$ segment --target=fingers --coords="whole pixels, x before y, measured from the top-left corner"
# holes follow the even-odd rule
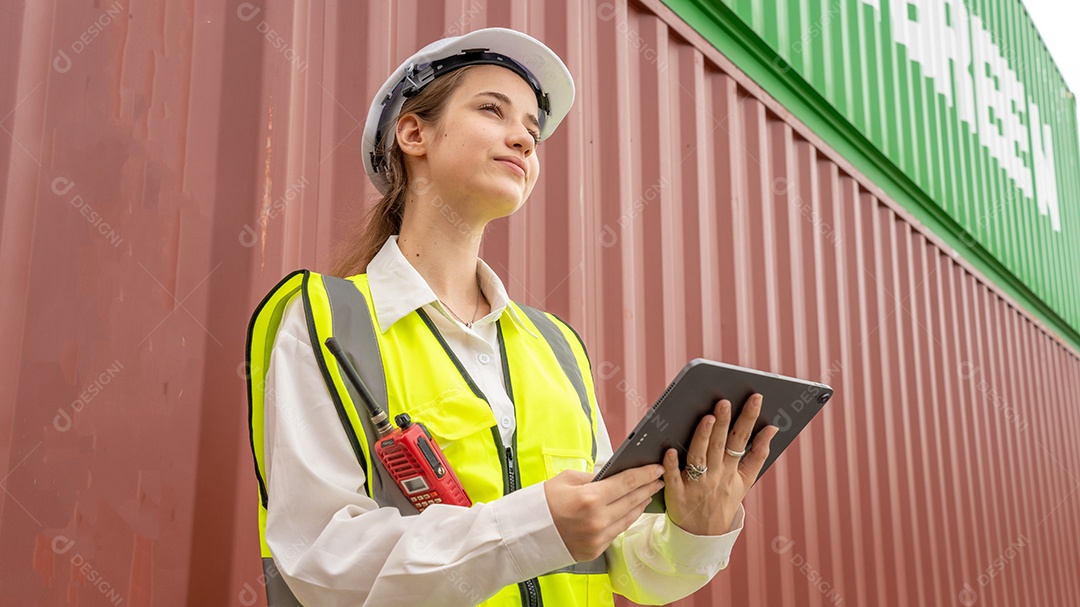
[[[710,438],[708,450],[708,461],[710,465],[719,466],[723,461],[728,431],[730,427],[731,417],[731,401],[724,399],[717,403],[715,410],[717,420]]]
[[[683,480],[679,466],[678,454],[677,450],[673,448],[669,448],[664,455],[663,464],[665,471],[663,477],[666,485],[674,487]]]
[[[575,560],[590,560],[602,553],[615,537],[633,523],[651,500],[651,495],[664,486],[658,479],[663,469],[661,465],[648,465],[622,472],[600,481],[583,483],[583,473],[567,470],[544,482],[544,493],[556,527],[568,550]],[[611,502],[620,502],[617,507],[612,507]]]
[[[777,426],[770,425],[760,431],[754,439],[752,447],[742,459],[739,465],[739,471],[748,487],[755,481],[769,454],[771,441],[780,430]]]
[[[590,483],[595,476],[594,474],[576,470],[566,469],[557,474],[556,478],[561,478],[567,482],[567,484],[574,486],[586,485]]]
[[[637,504],[628,512],[606,528],[603,535],[607,538],[607,544],[609,544],[621,533],[627,529],[641,516],[652,500],[650,495],[650,497]]]
[[[753,428],[759,416],[763,397],[759,394],[753,394],[747,400],[739,416],[727,437],[726,448],[736,452],[745,451],[748,445]],[[725,455],[730,458],[740,459],[731,455],[725,451]]]
[[[714,450],[717,454],[723,451],[728,439],[728,430],[731,426],[731,401],[725,399],[716,404],[715,415],[716,413],[716,423],[715,430],[708,444],[708,450],[711,456]]]
[[[698,466],[707,466],[709,459],[709,453],[710,439],[713,434],[713,429],[717,421],[717,417],[713,415],[705,415],[699,422],[687,451],[687,464],[692,464]]]
[[[648,502],[656,492],[662,490],[664,486],[664,481],[660,479],[656,479],[642,486],[612,502],[608,507],[615,513],[627,513],[632,511],[644,501]]]
[[[612,504],[627,495],[651,483],[662,476],[665,471],[664,466],[658,465],[647,465],[629,469],[594,483],[595,488],[599,490],[603,503]]]

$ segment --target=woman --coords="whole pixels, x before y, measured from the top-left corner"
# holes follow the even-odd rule
[[[347,243],[335,277],[302,272],[287,276],[257,309],[249,335],[253,444],[260,484],[262,545],[270,605],[303,603],[311,605],[611,605],[613,591],[642,604],[663,604],[691,594],[725,566],[744,519],[741,502],[765,460],[775,427],[769,426],[748,445],[761,400],[753,397],[733,426],[727,400],[702,420],[691,443],[684,472],[673,448],[661,463],[629,470],[599,482],[589,482],[613,453],[595,398],[589,361],[577,333],[557,317],[511,301],[499,277],[477,256],[486,223],[517,211],[527,200],[541,172],[537,146],[553,132],[573,104],[573,82],[563,62],[543,44],[519,32],[492,27],[430,44],[395,70],[372,103],[364,139],[366,169],[383,196],[360,235]],[[371,452],[377,435],[324,341],[330,335],[341,341],[376,400],[393,416],[405,412],[429,429],[471,499],[471,508],[433,503],[419,513]],[[642,514],[654,493],[664,490],[667,514]]]

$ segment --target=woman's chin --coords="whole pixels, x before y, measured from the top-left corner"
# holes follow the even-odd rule
[[[494,219],[504,217],[513,214],[523,203],[522,194],[520,190],[503,189],[493,193],[485,207],[490,210],[490,216]]]

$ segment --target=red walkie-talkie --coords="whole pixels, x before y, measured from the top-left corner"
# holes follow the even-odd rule
[[[325,341],[326,346],[338,360],[346,376],[360,394],[378,434],[375,452],[385,468],[420,513],[429,506],[438,503],[470,507],[472,503],[439,447],[422,423],[413,423],[407,413],[395,416],[396,427],[388,422],[387,415],[375,401],[345,353],[332,336]]]

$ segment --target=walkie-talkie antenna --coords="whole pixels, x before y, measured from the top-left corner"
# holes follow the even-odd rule
[[[326,346],[338,361],[345,375],[356,389],[368,411],[371,420],[380,437],[386,436],[394,431],[393,426],[389,423],[387,415],[376,402],[350,361],[347,355],[338,343],[335,338],[330,337],[325,340]]]

